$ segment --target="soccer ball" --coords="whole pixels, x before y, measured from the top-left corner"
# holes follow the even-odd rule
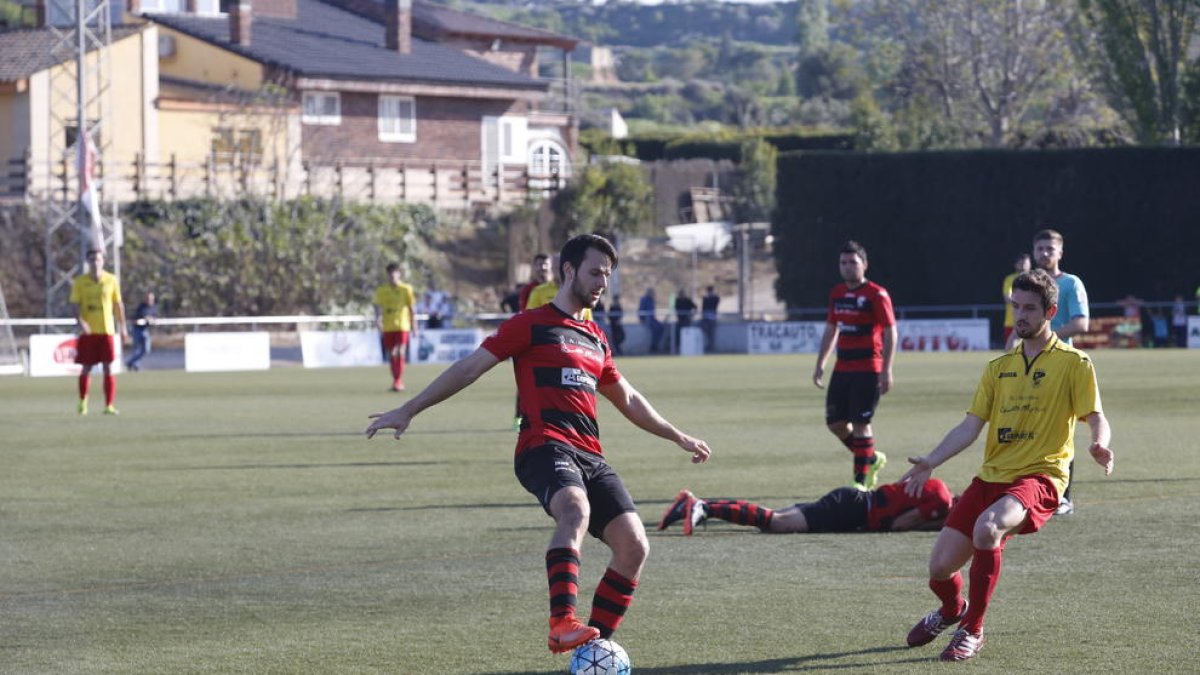
[[[569,671],[571,675],[629,675],[631,671],[631,664],[628,656],[623,648],[615,642],[607,639],[596,639],[582,645],[575,650],[572,656]]]

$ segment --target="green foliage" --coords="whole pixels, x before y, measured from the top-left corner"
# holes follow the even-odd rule
[[[861,150],[880,150],[885,151],[898,149],[898,142],[889,119],[881,110],[873,97],[865,94],[859,96],[853,101],[852,116],[852,122],[854,130],[854,148]]]
[[[652,224],[653,214],[652,206],[653,188],[641,167],[634,163],[620,162],[599,162],[586,167],[570,180],[567,186],[554,197],[553,207],[558,217],[556,224],[559,237],[564,240],[577,234],[594,232],[603,233],[639,233]]]
[[[207,200],[142,203],[130,207],[123,258],[126,288],[156,291],[176,314],[198,316],[316,314],[359,305],[364,311],[387,263],[397,261],[406,267],[406,276],[424,275],[422,236],[436,227],[438,216],[427,207],[407,205],[354,205],[304,198],[279,204],[253,199],[231,202]]]
[[[828,0],[797,0],[796,18],[797,34],[796,39],[799,53],[802,57],[823,51],[829,45],[829,29]]]
[[[1113,105],[1125,117],[1140,142],[1151,144],[1163,143],[1177,145],[1182,141],[1181,132],[1184,88],[1188,54],[1200,16],[1200,4],[1194,0],[1079,0],[1084,20],[1094,33],[1096,45],[1084,42],[1085,51],[1091,46],[1092,65],[1103,83]]]
[[[776,182],[776,163],[778,152],[775,147],[762,138],[745,139],[740,145],[740,161],[732,192],[735,216],[738,222],[770,222],[775,206]]]

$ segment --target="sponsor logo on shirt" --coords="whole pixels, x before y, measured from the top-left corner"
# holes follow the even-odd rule
[[[998,377],[999,379],[1010,378],[1014,378],[1018,376],[1018,373],[1011,371],[1007,371],[1005,372],[1001,372]]]
[[[1032,379],[1034,388],[1040,386],[1042,380],[1046,375],[1045,371],[1040,370],[1036,370],[1033,374],[1033,378]]]
[[[1036,434],[1031,431],[1017,431],[1008,427],[997,429],[997,436],[998,442],[1004,444],[1022,441],[1034,440]]]
[[[561,382],[563,386],[595,388],[597,384],[597,378],[590,373],[581,369],[571,368],[564,368],[561,372]]]

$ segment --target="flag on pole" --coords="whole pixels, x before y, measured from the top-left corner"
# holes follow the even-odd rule
[[[103,250],[102,223],[95,171],[98,155],[95,145],[86,129],[80,129],[80,137],[77,143],[77,167],[79,179],[79,189],[80,207],[88,214],[90,229],[90,242],[96,250]]]

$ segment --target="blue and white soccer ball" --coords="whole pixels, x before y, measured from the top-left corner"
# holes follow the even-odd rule
[[[605,639],[596,639],[578,647],[574,652],[571,659],[569,671],[571,675],[629,675],[632,670],[629,658],[624,649],[614,641]]]

